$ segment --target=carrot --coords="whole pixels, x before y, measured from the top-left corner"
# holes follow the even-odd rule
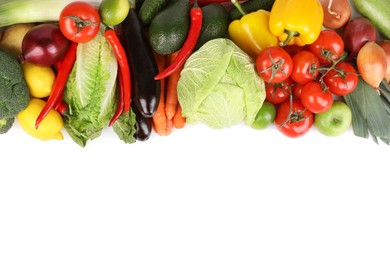
[[[177,91],[177,85],[180,77],[180,73],[182,69],[182,65],[180,68],[167,78],[166,93],[166,98],[165,111],[167,119],[172,119],[174,115],[176,112],[178,102]],[[178,51],[168,55],[168,60],[169,64],[170,64],[174,61],[177,56],[179,52],[180,51]]]
[[[173,129],[173,125],[174,127],[173,123],[173,119],[167,119],[167,121],[165,135],[167,135],[171,134],[171,133]]]
[[[161,79],[163,80],[160,80],[161,87],[160,98],[158,106],[156,111],[152,118],[153,124],[153,128],[157,134],[161,136],[166,135],[166,130],[167,120],[165,112],[165,95],[166,83],[165,79]],[[159,71],[165,70],[164,69],[166,65],[166,57],[163,55],[156,53],[154,53],[156,61]]]
[[[184,127],[186,123],[186,119],[182,114],[182,109],[180,103],[178,103],[177,107],[176,112],[173,118],[173,123],[175,127],[179,129]]]

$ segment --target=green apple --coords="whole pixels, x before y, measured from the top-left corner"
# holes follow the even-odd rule
[[[333,137],[338,136],[342,134],[348,130],[351,125],[352,121],[352,113],[350,109],[344,102],[340,101],[334,101],[333,105],[326,111],[315,115],[315,125],[319,132],[327,136]]]

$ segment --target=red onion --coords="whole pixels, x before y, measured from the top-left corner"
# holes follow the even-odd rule
[[[349,59],[355,58],[360,50],[367,42],[372,41],[376,41],[377,35],[377,30],[371,21],[366,18],[359,16],[349,21],[344,28],[343,33],[342,33],[345,46],[345,50],[349,53]]]
[[[45,66],[51,66],[63,58],[66,52],[69,45],[69,40],[64,37],[58,25],[49,23],[38,25],[29,30],[23,39],[22,44],[22,55],[21,60],[40,65]]]

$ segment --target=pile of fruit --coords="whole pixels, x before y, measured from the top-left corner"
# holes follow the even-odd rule
[[[166,136],[190,123],[202,122],[213,128],[222,128],[244,121],[255,130],[265,129],[273,123],[282,134],[294,138],[305,135],[314,125],[325,136],[339,136],[352,127],[355,135],[390,145],[390,6],[387,0],[338,0],[250,0],[246,1],[186,0],[138,0],[66,1],[62,2],[17,0],[0,3],[0,134],[5,134],[11,129],[15,119],[26,133],[41,140],[63,139],[62,131],[66,131],[75,142],[83,146],[100,135],[104,127],[112,127],[120,139],[127,143],[148,140],[153,132],[161,136]],[[247,75],[248,83],[244,83],[241,75]],[[46,2],[47,10],[41,11]]]

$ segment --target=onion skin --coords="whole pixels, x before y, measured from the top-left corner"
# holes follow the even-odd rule
[[[378,45],[375,41],[370,41],[365,44],[360,50],[357,56],[356,62],[359,73],[364,81],[367,83],[377,91],[378,91],[380,83],[381,83],[385,76],[387,68],[386,54],[383,48]]]
[[[38,25],[29,30],[24,37],[22,43],[22,52],[21,61],[24,62],[26,61],[35,64],[43,66],[52,66],[64,57],[67,50],[69,46],[69,40],[65,38],[60,29],[58,25],[54,24],[47,23]]]
[[[323,9],[324,15],[323,25],[328,28],[331,29],[335,29],[333,30],[339,29],[345,25],[346,25],[349,20],[351,16],[351,6],[348,0],[320,0]],[[330,2],[330,7],[329,5]]]
[[[376,28],[371,21],[366,18],[359,16],[349,21],[344,28],[342,35],[343,35],[343,40],[345,45],[345,49],[349,54],[348,60],[354,59],[357,55],[359,51],[367,42],[372,41],[376,41],[378,32]]]
[[[388,84],[390,84],[390,40],[381,40],[383,41],[379,42],[379,46],[381,46],[384,50],[386,54],[387,68],[385,76],[385,78]]]

